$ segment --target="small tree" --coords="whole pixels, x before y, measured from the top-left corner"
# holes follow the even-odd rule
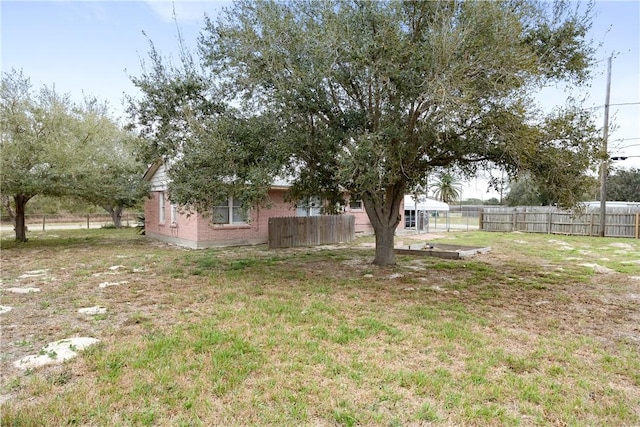
[[[1,175],[1,191],[3,195],[11,197],[15,213],[15,225],[16,241],[26,241],[25,206],[30,199],[38,194],[63,195],[71,190],[73,173],[72,168],[77,153],[72,148],[75,139],[73,122],[77,119],[72,110],[72,104],[67,97],[61,96],[51,89],[43,88],[37,95],[32,92],[29,80],[20,72],[13,70],[8,73],[3,73],[0,94]]]
[[[15,214],[15,225],[16,241],[26,241],[25,210],[27,203],[36,195],[84,197],[94,193],[104,194],[108,192],[111,199],[116,198],[116,190],[109,185],[109,172],[121,174],[120,157],[108,138],[117,126],[107,117],[106,108],[93,100],[87,100],[82,104],[75,104],[65,95],[60,95],[52,89],[44,87],[38,92],[33,91],[29,80],[19,71],[13,70],[3,74],[0,92],[0,124],[1,190],[4,205],[13,207]],[[105,155],[99,156],[99,147],[111,147]]]
[[[122,216],[124,209],[139,206],[144,196],[148,194],[149,184],[142,179],[145,167],[135,156],[135,148],[139,145],[132,133],[124,130],[105,114],[99,114],[93,126],[96,133],[92,144],[87,145],[84,157],[85,161],[82,182],[82,186],[77,189],[75,195],[106,210],[110,214],[115,228],[120,228]]]

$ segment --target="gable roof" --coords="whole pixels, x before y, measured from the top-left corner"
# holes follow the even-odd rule
[[[153,183],[159,179],[164,187],[166,187],[166,184],[170,181],[166,174],[167,165],[161,160],[153,163],[146,171],[143,176],[143,180]],[[273,189],[287,189],[291,187],[292,183],[292,179],[289,177],[282,177],[278,176],[274,178],[271,187]],[[160,171],[160,176],[156,177],[156,174]]]
[[[153,177],[157,171],[163,164],[164,162],[161,161],[157,161],[152,164],[149,167],[145,173],[144,172],[143,179],[145,181],[150,181],[154,178]]]

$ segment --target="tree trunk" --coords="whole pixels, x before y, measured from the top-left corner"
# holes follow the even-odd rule
[[[375,257],[373,263],[379,266],[395,265],[395,257],[394,246],[395,232],[400,222],[401,217],[399,211],[404,195],[405,184],[402,182],[386,188],[383,195],[371,195],[367,194],[363,195],[363,200],[367,214],[375,232],[376,242]]]
[[[6,213],[9,217],[14,223],[15,225],[15,220],[16,216],[14,211],[11,205],[11,198],[10,196],[2,195],[1,197],[0,195],[2,202],[2,207],[5,209]]]
[[[112,206],[104,206],[103,208],[108,211],[112,219],[115,228],[121,228],[122,217],[122,213],[124,208],[121,206],[114,207]]]
[[[373,263],[379,266],[395,265],[395,255],[394,248],[395,232],[397,225],[396,223],[395,225],[380,229],[375,230],[376,245],[375,250],[375,257]]]
[[[15,207],[15,241],[26,242],[27,240],[26,234],[25,215],[25,208],[27,203],[31,197],[24,195],[14,195]]]

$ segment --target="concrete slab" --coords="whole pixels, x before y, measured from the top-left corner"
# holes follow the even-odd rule
[[[471,257],[483,253],[489,252],[491,248],[489,247],[467,246],[425,242],[412,245],[405,246],[395,249],[395,254],[421,256],[432,256],[447,259],[462,259]]]

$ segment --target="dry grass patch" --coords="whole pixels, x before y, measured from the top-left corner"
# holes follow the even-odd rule
[[[2,244],[2,288],[18,285],[41,287],[39,294],[18,295],[2,292],[0,305],[14,307],[3,315],[2,348],[2,425],[418,425],[426,422],[444,425],[631,425],[640,423],[640,369],[639,290],[638,243],[630,240],[555,237],[517,234],[452,233],[446,238],[461,244],[491,246],[492,252],[469,260],[399,257],[396,268],[372,267],[373,249],[360,247],[362,240],[348,247],[269,251],[262,247],[191,251],[150,243],[127,230],[93,230],[81,232],[57,232],[59,239],[35,238],[25,245]],[[12,362],[49,342],[72,335],[93,336],[101,341],[64,365],[23,372],[13,369]],[[108,312],[94,317],[77,313],[79,307],[104,306]],[[604,275],[578,263],[596,262],[615,271]],[[45,275],[21,278],[27,271],[47,270]],[[123,283],[100,288],[105,281]]]

